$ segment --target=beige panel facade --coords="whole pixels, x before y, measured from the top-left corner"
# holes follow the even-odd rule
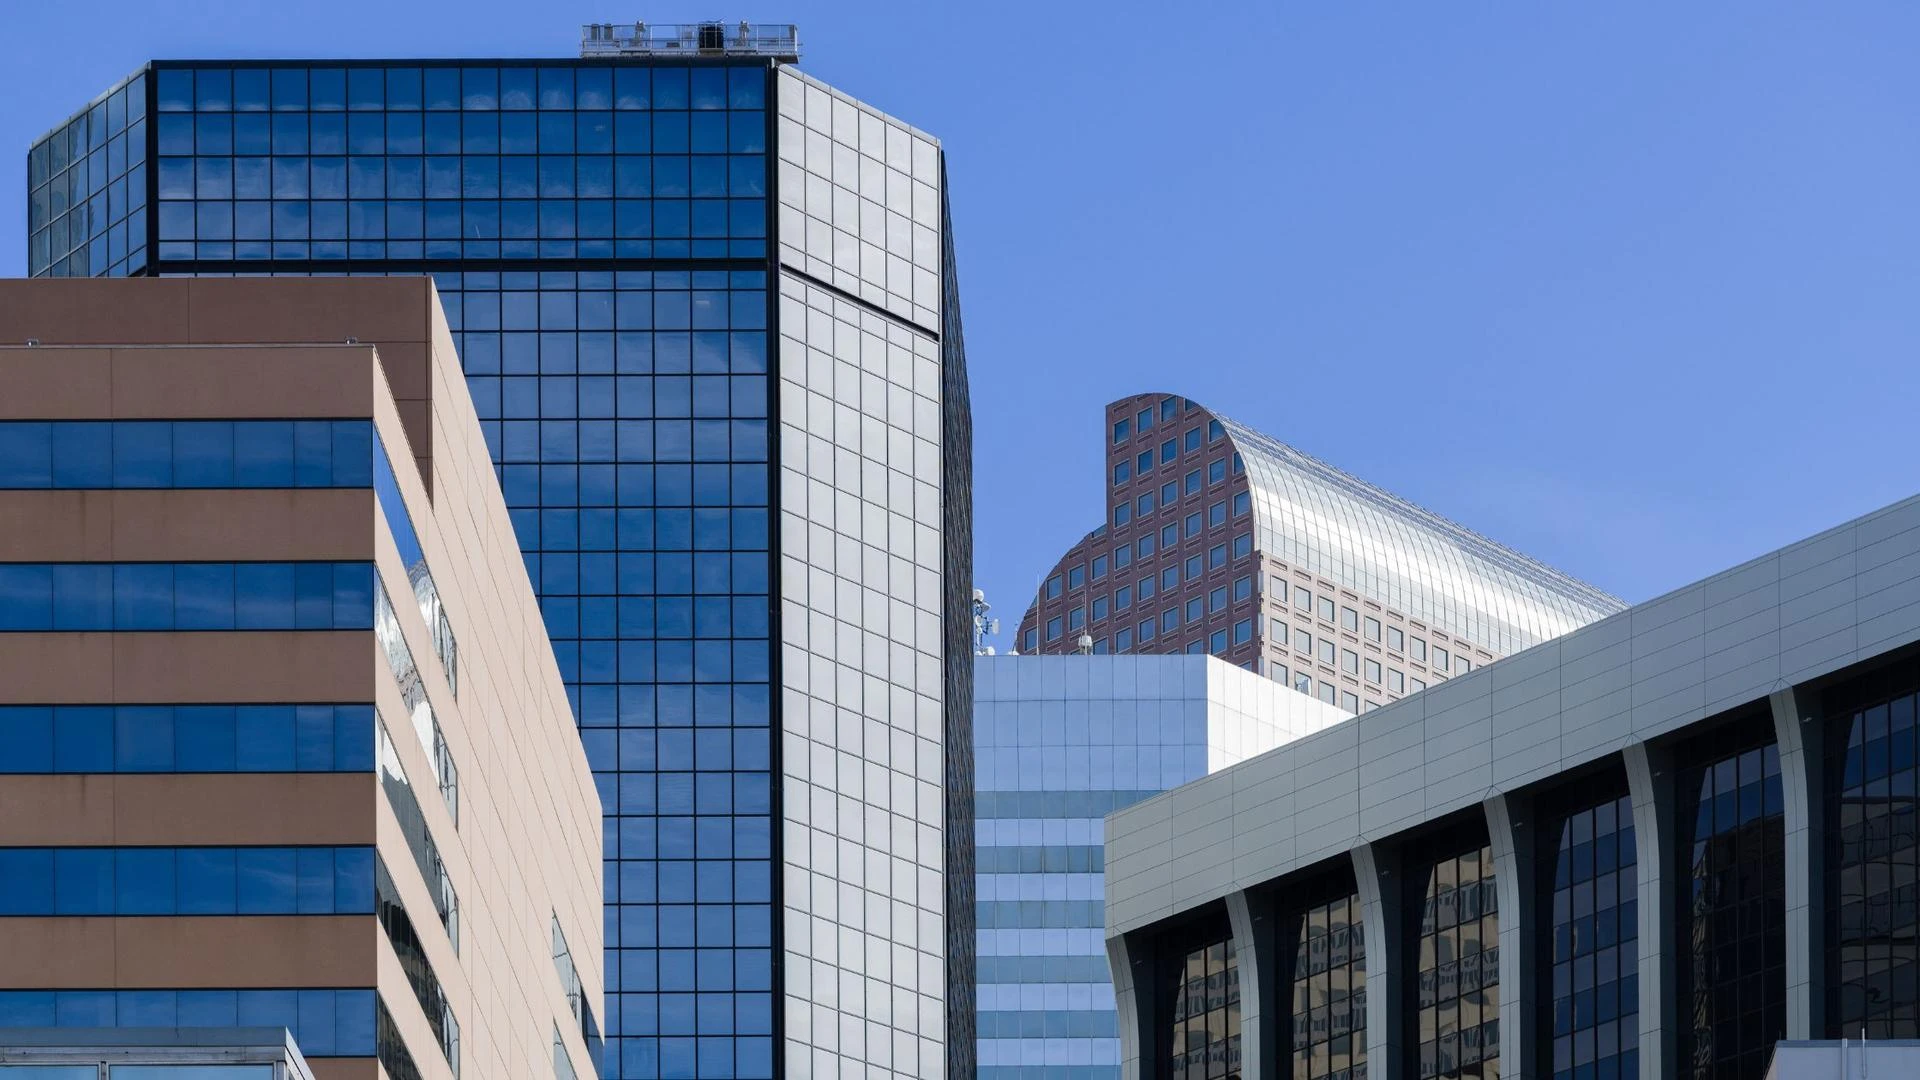
[[[601,808],[522,558],[431,282],[425,278],[328,280],[110,280],[0,282],[0,342],[0,366],[0,420],[368,419],[386,451],[406,515],[391,519],[372,487],[184,490],[0,490],[0,563],[370,561],[392,612],[372,629],[209,631],[26,630],[0,633],[0,706],[224,703],[375,705],[381,741],[372,770],[336,772],[17,775],[0,777],[0,847],[373,846],[392,884],[384,905],[413,932],[399,935],[377,914],[0,918],[0,954],[32,961],[0,965],[0,989],[254,987],[373,989],[421,1075],[472,1080],[551,1075],[557,1028],[578,1076],[597,1073],[553,956],[552,926],[562,927],[587,1007],[602,1015]],[[376,1076],[372,1057],[314,1059],[318,1080]],[[423,1001],[407,973],[431,969],[440,996]],[[408,566],[396,536],[410,529],[421,558]],[[415,595],[421,578],[430,577],[437,613]]]

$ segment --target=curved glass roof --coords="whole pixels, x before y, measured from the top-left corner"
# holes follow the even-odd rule
[[[1505,656],[1560,635],[1627,607],[1619,599],[1348,474],[1250,427],[1213,412],[1245,464],[1256,523],[1256,549]]]

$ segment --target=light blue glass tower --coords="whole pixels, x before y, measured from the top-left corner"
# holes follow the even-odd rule
[[[29,154],[29,270],[34,276],[431,274],[441,295],[606,806],[606,1077],[959,1076],[972,1075],[970,502],[968,398],[941,150],[936,140],[798,72],[794,28],[704,25],[682,28],[588,26],[579,60],[153,62],[34,145]]]

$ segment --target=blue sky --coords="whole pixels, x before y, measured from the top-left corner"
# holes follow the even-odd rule
[[[646,16],[659,23],[718,16],[800,24],[807,70],[943,138],[949,154],[976,427],[977,576],[1010,630],[1048,565],[1101,515],[1101,405],[1124,394],[1165,389],[1200,401],[1633,601],[1644,599],[1920,490],[1920,69],[1910,60],[1920,9],[1891,3],[1514,5],[1311,3],[1140,6],[794,2],[747,11],[544,2],[250,4],[213,0],[45,4],[1,0],[0,143],[19,155],[0,177],[0,273],[24,273],[22,157],[30,140],[147,57],[571,55],[580,23]]]

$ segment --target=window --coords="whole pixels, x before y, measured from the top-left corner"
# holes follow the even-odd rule
[[[1091,653],[1095,655],[1100,655],[1105,654],[1109,651],[1108,646],[1108,640],[1105,636],[1093,640],[1091,647]]]
[[[1077,630],[1083,627],[1085,620],[1085,609],[1076,605],[1067,612],[1068,630]]]
[[[1226,630],[1212,632],[1209,642],[1209,651],[1215,653],[1225,652],[1228,647],[1228,635]]]
[[[1150,532],[1141,535],[1135,545],[1139,559],[1144,559],[1152,556],[1156,550],[1155,536]]]
[[[1269,662],[1269,676],[1276,682],[1285,685],[1289,683],[1290,677],[1288,668],[1283,664],[1276,662]]]
[[[1308,672],[1296,672],[1294,676],[1293,687],[1299,693],[1310,695],[1314,694],[1314,680]]]
[[[1085,574],[1083,565],[1069,568],[1067,575],[1067,584],[1069,589],[1078,589],[1084,584]]]
[[[374,1057],[377,997],[371,988],[354,989],[270,989],[12,990],[0,991],[0,1012],[18,1026],[103,1027],[123,1026],[196,1027],[270,1026],[287,1029],[307,1057]]]
[[[1047,579],[1045,589],[1047,599],[1055,599],[1061,596],[1063,583],[1061,576],[1057,574]]]
[[[372,424],[367,420],[77,420],[73,421],[0,421],[0,489],[259,488],[366,487],[373,483]]]
[[[1781,911],[1785,905],[1784,806],[1780,761],[1775,744],[1748,739],[1729,747],[1723,735],[1716,756],[1680,771],[1680,806],[1676,807],[1681,863],[1680,895],[1692,901],[1679,908],[1680,925],[1675,930],[1679,991],[1681,1060],[1701,1063],[1697,1076],[1761,1075],[1775,1042],[1785,1037],[1784,918],[1754,915]],[[1892,825],[1887,821],[1885,839],[1858,839],[1858,849],[1879,854],[1891,841]],[[1858,812],[1868,820],[1881,816],[1868,807],[1882,798],[1876,795]],[[1893,913],[1888,911],[1866,924],[1877,929]],[[1887,767],[1878,763],[1866,766],[1876,774]],[[1863,866],[1854,872],[1869,881]],[[1762,737],[1772,740],[1770,725]]]
[[[1129,544],[1121,544],[1113,550],[1113,562],[1115,569],[1126,568],[1132,564],[1134,548]]]
[[[1154,508],[1154,494],[1150,491],[1142,494],[1136,499],[1135,507],[1137,514],[1143,516],[1152,512]]]
[[[1251,554],[1253,537],[1251,533],[1246,533],[1234,538],[1232,542],[1233,555],[1235,559],[1245,557]]]
[[[1224,433],[1223,425],[1218,419],[1209,421],[1207,432],[1207,441],[1211,443],[1216,441],[1223,437]]]
[[[1104,596],[1099,596],[1092,599],[1092,620],[1097,622],[1105,619],[1108,615],[1109,599]]]
[[[1336,617],[1336,606],[1332,598],[1322,595],[1318,601],[1318,616],[1320,620],[1330,624],[1334,622]]]
[[[1138,596],[1143,602],[1156,594],[1155,577],[1148,575],[1137,580],[1136,585]]]
[[[1333,639],[1322,637],[1319,642],[1319,660],[1330,667],[1335,664],[1337,659],[1337,646]]]
[[[1310,907],[1289,913],[1289,921],[1296,927],[1290,953],[1280,954],[1281,994],[1311,1008],[1289,1032],[1282,1028],[1283,1046],[1279,1072],[1301,1080],[1331,1080],[1366,1074],[1366,967],[1360,897],[1343,889],[1329,900],[1323,890]]]
[[[1359,700],[1353,692],[1343,690],[1340,694],[1340,707],[1347,712],[1354,713],[1359,712]]]
[[[1162,591],[1172,590],[1177,587],[1180,580],[1180,568],[1176,565],[1168,567],[1161,572],[1160,585]]]
[[[1130,503],[1122,502],[1113,507],[1112,516],[1112,524],[1116,527],[1128,524],[1132,517],[1132,509]]]
[[[1224,481],[1226,477],[1226,459],[1219,459],[1209,463],[1207,471],[1209,484],[1219,483]]]
[[[1187,515],[1185,519],[1185,534],[1189,539],[1198,536],[1202,532],[1201,515],[1198,511]]]
[[[1144,643],[1154,640],[1156,633],[1156,624],[1151,618],[1140,622],[1137,626],[1137,632],[1140,642]]]
[[[374,913],[374,856],[372,847],[67,847],[0,849],[0,911],[16,916],[90,916],[366,914]]]
[[[1414,661],[1424,662],[1427,658],[1427,646],[1424,640],[1417,638],[1410,639],[1411,650],[1409,654]]]
[[[1199,470],[1194,470],[1186,474],[1183,481],[1183,494],[1190,495],[1198,493],[1201,489],[1201,474]]]
[[[1284,621],[1278,618],[1271,618],[1270,623],[1270,638],[1275,645],[1280,648],[1285,648],[1289,640],[1289,629]]]
[[[1398,627],[1386,627],[1386,644],[1391,651],[1405,653],[1405,638],[1403,633]]]
[[[1455,656],[1455,674],[1466,674],[1472,670],[1473,664],[1464,656]]]
[[[1449,659],[1449,654],[1446,649],[1435,646],[1433,650],[1433,661],[1431,666],[1437,671],[1446,672],[1450,670]]]
[[[1304,629],[1294,628],[1294,647],[1296,651],[1311,657],[1314,651],[1312,635]]]
[[[1048,620],[1046,627],[1046,641],[1051,642],[1057,639],[1061,636],[1062,628],[1062,619],[1057,616]]]
[[[1881,992],[1890,962],[1895,973],[1910,965],[1919,914],[1912,903],[1910,879],[1920,839],[1907,824],[1911,813],[1906,807],[1917,778],[1913,746],[1916,722],[1916,697],[1911,691],[1828,714],[1827,828],[1838,834],[1837,852],[1824,887],[1829,912],[1842,912],[1836,921],[1830,914],[1824,933],[1828,947],[1827,971],[1841,975],[1828,986],[1828,1032],[1859,1032],[1864,1029],[1870,1038],[1906,1038],[1914,1034],[1911,998],[1902,991]]]
[[[1177,523],[1171,523],[1162,527],[1160,531],[1160,546],[1164,549],[1171,549],[1177,545],[1179,538],[1179,527]]]
[[[1358,612],[1354,609],[1343,606],[1340,610],[1342,628],[1350,632],[1357,631],[1359,627],[1359,619]]]
[[[1232,636],[1233,644],[1238,645],[1246,643],[1252,639],[1252,628],[1253,624],[1251,619],[1242,619],[1234,624]]]
[[[1382,669],[1378,661],[1369,658],[1364,661],[1364,678],[1366,682],[1377,685],[1381,683]]]
[[[1124,441],[1131,436],[1131,422],[1124,418],[1113,423],[1113,443],[1119,443]]]
[[[1123,459],[1113,465],[1112,475],[1114,484],[1120,484],[1130,481],[1132,477],[1132,465],[1129,460]]]
[[[1236,603],[1252,597],[1253,579],[1251,575],[1240,577],[1233,582],[1233,598]]]
[[[1172,397],[1162,398],[1159,406],[1160,410],[1160,420],[1164,422],[1174,419],[1176,414],[1177,400]]]
[[[1208,604],[1207,609],[1209,613],[1214,613],[1225,609],[1227,605],[1227,589],[1223,586],[1211,590],[1208,596]]]
[[[1188,643],[1185,650],[1186,654],[1204,654],[1207,652],[1205,640],[1195,640]]]
[[[1318,697],[1324,702],[1330,705],[1337,704],[1337,689],[1333,684],[1322,681],[1318,685]]]
[[[1208,507],[1208,523],[1210,527],[1224,525],[1227,519],[1226,502],[1217,502]]]
[[[1363,703],[1363,712],[1369,712],[1380,707],[1380,703],[1367,698]]]
[[[1114,591],[1113,606],[1116,611],[1125,610],[1131,606],[1132,600],[1132,588],[1128,586],[1120,586]]]
[[[1231,455],[1232,469],[1233,474],[1237,476],[1244,472],[1244,462],[1240,453],[1236,452]]]
[[[373,624],[372,566],[365,562],[125,563],[0,564],[0,631],[277,630],[370,629]]]
[[[1626,1060],[1639,1052],[1639,1039],[1621,1035],[1637,1030],[1637,889],[1621,887],[1638,879],[1630,801],[1616,792],[1563,818],[1558,831],[1551,909],[1552,921],[1551,954],[1547,959],[1551,979],[1555,1072],[1571,1075],[1579,1058],[1584,1069],[1602,1069],[1608,1076],[1635,1075],[1637,1063]]]
[[[1228,549],[1224,543],[1210,548],[1208,552],[1208,569],[1215,569],[1225,566],[1228,560]]]
[[[1357,653],[1349,649],[1341,649],[1341,669],[1349,674],[1359,674],[1359,658]]]
[[[1237,517],[1242,516],[1250,512],[1250,494],[1245,492],[1235,494],[1232,501],[1233,515]]]
[[[1480,1063],[1498,1059],[1498,915],[1491,849],[1483,845],[1435,860],[1425,875],[1427,883],[1418,947],[1417,1001],[1419,1033],[1418,1078],[1497,1075],[1497,1069],[1482,1069]]]
[[[1188,580],[1196,580],[1203,576],[1202,558],[1198,555],[1187,558],[1185,572]]]
[[[1162,506],[1171,506],[1177,501],[1178,493],[1178,488],[1175,482],[1170,481],[1162,485],[1159,494],[1159,501]]]
[[[1420,692],[1427,688],[1427,684],[1418,678],[1408,677],[1412,692]]]
[[[1102,579],[1106,576],[1108,561],[1106,556],[1096,556],[1092,561],[1092,579],[1097,581]]]
[[[1177,451],[1177,447],[1174,440],[1170,439],[1162,443],[1160,447],[1160,462],[1165,463],[1174,460]]]
[[[1386,672],[1388,689],[1395,693],[1405,693],[1405,677],[1403,672],[1397,669],[1388,668]]]
[[[1312,592],[1304,586],[1295,586],[1293,604],[1304,611],[1311,612],[1314,598]]]
[[[1205,609],[1203,598],[1196,597],[1187,601],[1186,606],[1186,621],[1190,623],[1199,621],[1204,617]]]
[[[1188,451],[1198,450],[1202,444],[1202,433],[1200,428],[1194,428],[1184,433],[1184,449]]]
[[[1153,455],[1150,449],[1138,454],[1135,461],[1135,469],[1138,475],[1144,476],[1150,471],[1153,465]]]
[[[1287,604],[1289,595],[1288,586],[1284,578],[1274,574],[1270,579],[1269,589],[1272,602],[1279,604]]]
[[[280,704],[231,705],[128,705],[0,706],[0,773],[26,774],[133,773],[254,773],[368,771],[374,766],[374,711],[372,705]]]
[[[1373,617],[1369,616],[1364,618],[1364,635],[1368,640],[1380,642],[1382,634],[1382,627],[1380,621]]]
[[[1023,649],[1027,652],[1031,653],[1037,648],[1037,635],[1036,631],[1032,629],[1028,629],[1025,633],[1023,640]]]
[[[1154,413],[1152,409],[1144,409],[1139,411],[1135,418],[1135,423],[1138,430],[1144,432],[1150,429],[1154,422]]]
[[[1164,610],[1161,617],[1161,627],[1163,631],[1170,633],[1175,631],[1180,624],[1180,615],[1178,607],[1171,607]]]
[[[1125,628],[1116,631],[1113,637],[1113,648],[1116,653],[1123,653],[1132,648],[1133,642],[1133,630]]]

